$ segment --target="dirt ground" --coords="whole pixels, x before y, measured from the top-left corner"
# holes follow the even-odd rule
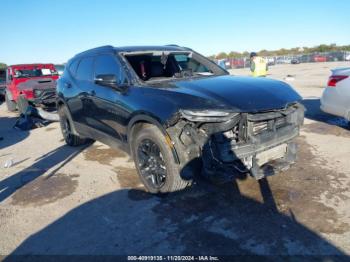
[[[297,163],[289,170],[258,182],[247,176],[220,187],[199,181],[190,189],[162,197],[152,196],[145,192],[137,176],[133,163],[125,153],[113,150],[100,143],[77,148],[65,146],[57,123],[27,132],[12,129],[17,115],[6,112],[4,103],[0,107],[0,159],[0,255],[17,254],[104,254],[153,255],[160,254],[215,255],[242,254],[323,255],[350,254],[350,132],[344,120],[322,113],[319,109],[319,99],[332,67],[350,66],[347,62],[327,63],[271,66],[269,77],[282,80],[288,75],[294,76],[294,81],[287,81],[303,96],[306,109],[306,119],[299,140],[299,157]],[[247,69],[231,70],[234,75],[249,75]],[[4,168],[4,163],[11,159],[14,164],[9,168]]]

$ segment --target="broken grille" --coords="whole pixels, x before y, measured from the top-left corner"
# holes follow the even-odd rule
[[[288,124],[287,117],[288,116],[283,116],[285,117],[281,117],[273,119],[268,120],[256,121],[248,121],[248,126],[250,126],[251,130],[251,134],[254,136],[258,135],[264,132],[270,131],[274,131],[279,128],[286,126]]]

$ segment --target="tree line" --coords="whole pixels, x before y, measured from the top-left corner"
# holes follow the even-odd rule
[[[278,50],[266,50],[264,49],[257,52],[258,55],[263,56],[273,56],[294,55],[316,53],[336,51],[350,51],[350,45],[341,45],[339,46],[335,44],[326,45],[328,44],[322,44],[314,47],[297,47],[288,49],[282,48]],[[219,54],[209,56],[208,58],[213,59],[235,58],[248,57],[250,53],[248,51],[240,52],[232,51],[228,53],[223,52],[217,53]],[[4,69],[8,66],[4,63],[0,63],[0,69]]]
[[[297,47],[288,49],[282,48],[278,50],[266,50],[264,49],[257,52],[258,55],[263,56],[273,56],[294,55],[314,53],[318,53],[336,51],[350,51],[350,45],[345,45],[339,46],[335,44],[329,44],[331,45],[324,44],[323,44],[313,47]],[[248,57],[250,53],[248,51],[240,52],[232,51],[228,53],[223,52],[217,53],[219,54],[209,56],[210,59],[214,59],[235,58]]]

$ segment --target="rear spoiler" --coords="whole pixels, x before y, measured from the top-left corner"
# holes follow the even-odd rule
[[[340,68],[341,67],[337,68],[331,69],[332,75],[343,74],[347,75],[350,74],[350,67],[342,67]]]

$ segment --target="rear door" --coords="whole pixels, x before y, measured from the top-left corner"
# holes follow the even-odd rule
[[[104,86],[93,83],[93,91],[89,94],[92,102],[87,119],[87,121],[92,127],[97,129],[97,131],[114,139],[123,141],[124,139],[121,134],[125,133],[126,121],[130,113],[126,104],[126,100],[128,91],[122,92],[116,88]],[[94,77],[101,75],[108,75],[112,74],[116,76],[118,85],[125,84],[126,78],[120,63],[115,55],[111,54],[102,54],[95,57],[94,68]]]
[[[66,83],[66,93],[69,98],[67,102],[72,115],[73,120],[80,126],[79,128],[84,135],[90,135],[88,128],[89,124],[87,120],[87,116],[89,115],[89,110],[93,110],[93,106],[92,102],[90,98],[90,94],[93,89],[93,67],[94,57],[85,57],[75,62],[78,64],[72,64],[72,77],[71,81]]]

